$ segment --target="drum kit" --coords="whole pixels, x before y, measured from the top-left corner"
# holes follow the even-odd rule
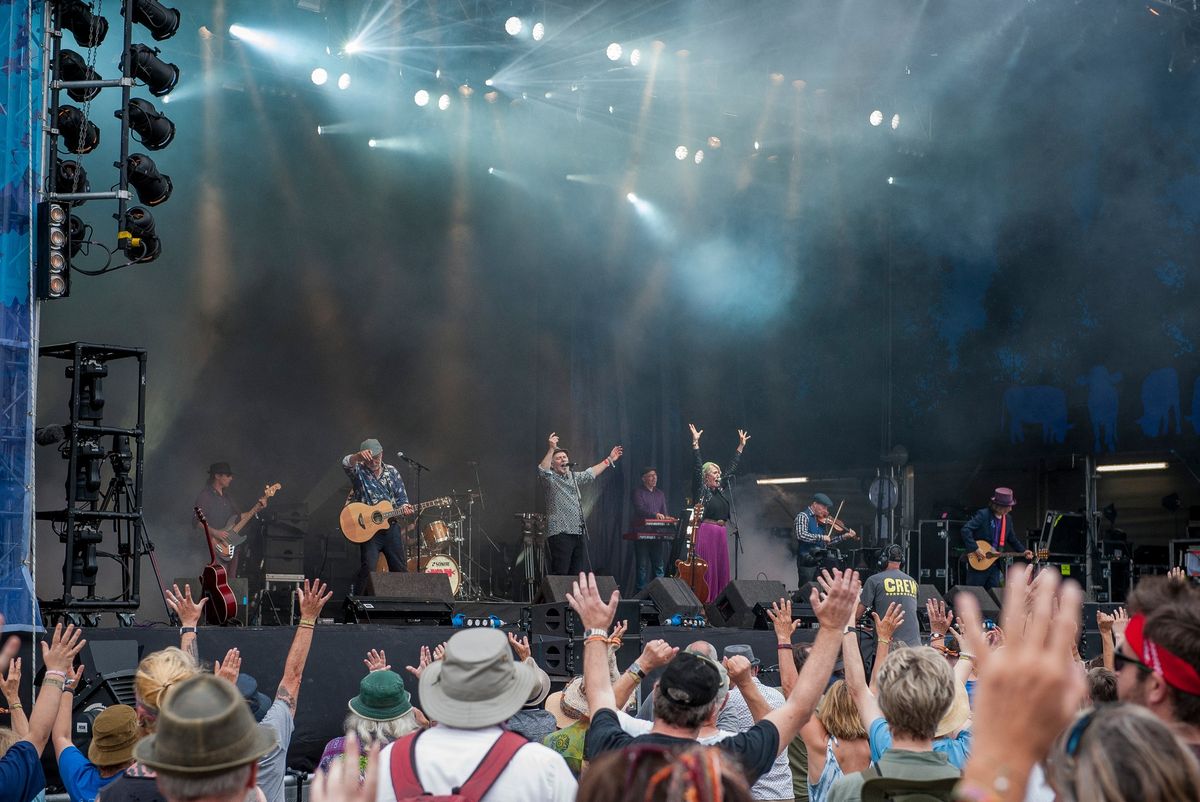
[[[451,493],[452,506],[439,508],[433,515],[441,514],[439,518],[425,522],[421,528],[421,544],[419,564],[416,545],[406,547],[408,572],[441,573],[449,578],[452,593],[458,598],[475,599],[483,597],[482,590],[472,578],[470,571],[472,530],[471,517],[473,506],[480,496],[475,490],[461,493]],[[460,505],[463,500],[468,507],[465,514]]]

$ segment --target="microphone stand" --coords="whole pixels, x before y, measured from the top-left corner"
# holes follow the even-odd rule
[[[568,469],[576,495],[579,506],[579,511],[581,530],[581,535],[583,542],[585,556],[586,566],[585,570],[592,571],[593,569],[590,553],[590,538],[583,506],[581,490],[577,478],[576,473],[569,464]]]
[[[421,500],[421,473],[430,469],[418,461],[410,457],[403,452],[397,452],[397,456],[409,464],[413,471],[415,479],[416,501],[415,507],[417,511],[414,523],[414,528],[416,543],[416,573],[421,572],[421,552],[422,534],[420,526],[420,520],[422,513],[420,508]],[[404,545],[402,536],[402,547]]]
[[[737,523],[735,497],[734,489],[735,485],[735,478],[732,474],[725,477],[727,487],[729,491],[730,511],[730,521],[732,528],[735,541],[734,562],[732,579],[738,579],[739,575],[740,555],[743,551],[740,537],[740,531]]]

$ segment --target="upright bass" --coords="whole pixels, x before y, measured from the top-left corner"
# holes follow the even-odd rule
[[[702,501],[694,506],[689,524],[688,551],[687,560],[676,560],[677,575],[688,585],[699,600],[703,603],[707,601],[709,594],[709,588],[707,579],[708,567],[707,561],[699,557],[695,552],[695,543],[699,527],[702,521],[704,507]]]

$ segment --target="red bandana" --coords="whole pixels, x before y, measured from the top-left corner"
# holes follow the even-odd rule
[[[1183,659],[1145,637],[1144,632],[1146,616],[1140,613],[1131,618],[1125,632],[1125,640],[1145,665],[1154,673],[1159,676],[1171,687],[1189,694],[1200,695],[1200,674],[1195,667]]]

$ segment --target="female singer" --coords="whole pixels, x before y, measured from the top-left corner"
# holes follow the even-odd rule
[[[724,472],[716,463],[703,461],[698,443],[703,432],[689,422],[695,466],[696,500],[704,505],[703,519],[695,538],[696,555],[708,563],[707,583],[709,588],[709,597],[700,601],[711,604],[730,581],[730,559],[726,526],[731,514],[731,501],[722,484],[722,476],[732,476],[736,471],[741,455],[750,437],[746,431],[738,429],[739,443],[733,457]]]

